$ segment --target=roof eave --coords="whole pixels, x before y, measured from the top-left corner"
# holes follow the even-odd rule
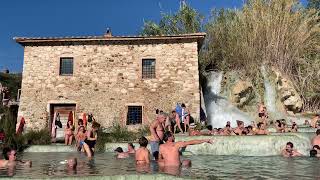
[[[28,43],[32,43],[61,42],[69,42],[100,41],[131,41],[152,40],[164,40],[185,39],[196,39],[199,44],[203,44],[202,43],[206,35],[206,33],[195,33],[191,34],[174,35],[160,36],[115,36],[111,37],[97,36],[74,37],[56,37],[42,38],[40,37],[36,38],[16,37],[13,38],[16,42],[24,46]]]

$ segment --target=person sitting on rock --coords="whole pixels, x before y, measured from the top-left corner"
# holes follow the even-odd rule
[[[288,129],[288,132],[298,132],[298,127],[296,123],[294,122],[293,121],[291,129]]]
[[[265,128],[265,124],[261,122],[260,121],[257,125],[257,128],[255,134],[258,135],[268,135],[269,133]]]
[[[275,127],[277,133],[281,133],[285,132],[285,128],[283,124],[282,124],[280,120],[276,120],[275,125],[274,123]]]
[[[67,125],[65,129],[65,145],[71,145],[73,141],[74,135],[74,127],[72,123],[73,122],[69,120],[67,123]]]
[[[253,128],[250,124],[248,127],[247,125],[247,129],[248,131],[246,135],[255,135],[255,131],[254,133]]]
[[[237,128],[234,129],[233,132],[235,135],[242,135],[244,128],[244,122],[239,120],[237,120]]]
[[[190,125],[188,131],[189,132],[189,136],[199,136],[203,134],[198,130],[195,130],[196,125],[193,123],[191,124]]]
[[[223,130],[223,135],[228,136],[232,134],[232,128],[230,127],[231,126],[227,124],[225,128]]]

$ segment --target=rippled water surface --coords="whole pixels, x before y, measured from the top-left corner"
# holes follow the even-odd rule
[[[318,159],[305,157],[288,159],[279,156],[263,157],[252,157],[230,156],[204,156],[196,155],[183,157],[192,160],[192,167],[190,168],[159,170],[158,166],[153,162],[149,168],[136,168],[133,157],[126,159],[116,159],[113,154],[108,153],[96,154],[94,160],[88,161],[86,157],[82,154],[74,153],[25,153],[17,159],[32,160],[33,164],[32,168],[17,166],[15,170],[9,169],[0,169],[0,177],[5,177],[12,176],[16,178],[40,178],[80,176],[103,176],[131,174],[146,174],[169,173],[174,174],[178,176],[197,179],[320,179],[320,160]],[[68,170],[64,160],[73,157],[78,157],[78,166],[76,170]]]

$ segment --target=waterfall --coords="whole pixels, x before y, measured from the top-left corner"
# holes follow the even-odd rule
[[[281,151],[285,146],[287,142],[292,142],[294,145],[294,149],[296,149],[304,155],[308,156],[310,148],[310,140],[314,133],[287,133],[285,134],[276,135],[236,136],[198,136],[176,137],[176,141],[185,141],[197,139],[202,139],[209,138],[215,141],[213,144],[203,144],[191,146],[187,147],[184,154],[188,154],[215,155],[224,155],[247,156],[273,156],[280,155]]]
[[[261,72],[263,77],[265,90],[264,97],[264,102],[267,109],[267,111],[271,116],[273,118],[277,119],[284,118],[282,114],[282,113],[277,110],[276,101],[276,93],[275,86],[271,83],[266,70],[265,67],[266,66],[261,66]]]
[[[219,95],[221,90],[222,72],[218,72],[210,71],[208,76],[207,79],[207,86],[205,87],[204,96],[206,110],[207,114],[208,122],[214,127],[221,128],[225,126],[227,121],[231,121],[231,126],[234,127],[236,126],[236,120],[240,120],[244,122],[245,126],[249,125],[253,119],[245,113],[240,110],[229,102],[228,101],[227,99]]]

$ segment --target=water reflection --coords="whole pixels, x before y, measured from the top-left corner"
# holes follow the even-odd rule
[[[192,167],[188,168],[184,167],[180,168],[174,167],[159,167],[157,163],[152,161],[150,166],[136,166],[133,156],[127,159],[117,159],[111,154],[96,154],[95,158],[89,161],[86,157],[80,154],[54,153],[25,153],[23,159],[33,159],[33,168],[27,168],[19,165],[15,168],[8,168],[0,169],[0,177],[9,177],[26,178],[24,177],[37,178],[67,177],[101,176],[125,175],[132,174],[168,174],[176,176],[197,178],[204,179],[277,179],[316,179],[320,177],[320,166],[319,159],[315,158],[310,158],[304,157],[291,159],[278,156],[262,157],[221,156],[201,156],[193,155],[187,158],[192,160]],[[78,164],[76,168],[68,168],[65,159],[75,156],[78,160]]]

